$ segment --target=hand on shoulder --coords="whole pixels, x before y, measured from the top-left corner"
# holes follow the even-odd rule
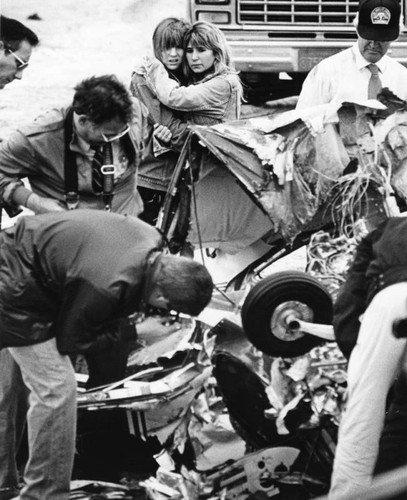
[[[154,56],[145,56],[136,62],[133,72],[133,74],[135,73],[144,76],[147,74],[149,69],[155,64],[159,62]]]

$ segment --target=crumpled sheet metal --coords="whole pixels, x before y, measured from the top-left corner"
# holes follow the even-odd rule
[[[172,400],[188,391],[197,391],[209,377],[211,373],[211,368],[209,365],[205,366],[198,366],[194,363],[190,363],[184,367],[177,369],[155,381],[131,381],[133,380],[122,381],[121,387],[116,387],[110,390],[102,390],[90,392],[79,393],[77,397],[78,403],[78,408],[96,409],[101,408],[105,409],[122,408],[137,410],[148,410],[156,408],[161,403]]]
[[[264,132],[265,117],[259,117],[259,128],[256,128],[256,119],[234,122],[213,127],[193,127],[194,131],[205,146],[227,167],[259,204],[269,217],[273,231],[282,235],[284,239],[291,240],[299,233],[304,225],[312,219],[318,208],[325,200],[327,189],[341,174],[349,160],[340,138],[334,126],[330,123],[325,126],[322,132],[310,133],[309,125],[298,119],[275,131]]]
[[[154,346],[147,346],[134,352],[129,361],[128,370],[132,373],[136,368],[135,363],[140,361],[139,370],[124,379],[102,388],[86,391],[82,390],[78,382],[78,409],[93,411],[115,409],[119,408],[127,410],[136,415],[143,415],[147,434],[156,436],[163,443],[173,432],[188,412],[197,394],[201,391],[212,375],[212,369],[210,357],[213,341],[207,338],[211,328],[203,322],[189,318],[180,318],[182,328],[171,337],[171,353],[168,349],[168,343],[165,338],[154,353]],[[203,341],[197,342],[197,335],[205,337]],[[148,363],[143,366],[144,361]]]
[[[379,143],[383,145],[382,157],[383,155],[382,163],[391,165],[391,183],[398,195],[407,201],[407,111],[398,111],[391,115],[376,127],[376,138]]]
[[[70,490],[69,500],[111,500],[115,499],[128,500],[132,500],[139,497],[138,496],[135,491],[121,484],[119,484],[101,481],[87,480],[73,480],[70,485]],[[138,488],[138,493],[140,493],[140,488]]]
[[[209,482],[205,482],[205,478],[194,471],[182,467],[180,474],[160,467],[157,471],[156,477],[151,477],[139,484],[144,487],[150,499],[155,500],[197,500],[201,498],[209,498],[212,490],[212,484]]]
[[[246,455],[207,474],[201,474],[182,468],[180,473],[159,468],[155,477],[151,477],[139,484],[145,487],[149,497],[153,500],[196,500],[206,498],[213,500],[227,500],[251,498],[253,494],[260,494],[259,498],[272,498],[280,493],[278,482],[291,477],[291,469],[299,453],[298,449],[290,447],[278,447],[274,448],[264,449]]]
[[[352,237],[347,237],[343,235],[337,237],[333,237],[328,233],[323,231],[319,231],[313,234],[307,247],[307,272],[319,280],[325,285],[333,298],[336,297],[340,287],[346,280],[347,273],[354,257],[359,239],[366,234],[364,227],[361,223],[359,226],[359,235]]]
[[[275,420],[278,433],[282,435],[288,435],[289,431],[285,425],[285,419],[289,411],[293,410],[302,401],[306,401],[313,412],[308,421],[301,425],[307,428],[317,427],[321,425],[321,419],[328,416],[335,424],[339,425],[340,419],[346,403],[346,383],[347,379],[346,372],[347,362],[336,343],[328,343],[322,346],[318,346],[305,355],[290,359],[274,358],[271,368],[270,384],[265,390],[272,408],[267,412],[269,417]]]
[[[172,433],[171,439],[166,442],[166,451],[170,456],[176,451],[182,455],[185,451],[185,447],[188,442],[194,452],[196,469],[203,472],[217,467],[225,462],[239,458],[244,455],[246,448],[244,441],[237,435],[230,421],[229,415],[226,410],[225,404],[217,389],[217,384],[214,377],[210,377],[201,391],[194,399],[188,407],[182,419]]]
[[[222,162],[254,200],[267,214],[270,220],[270,231],[280,234],[287,242],[292,241],[313,218],[323,203],[329,200],[330,189],[341,176],[352,158],[358,158],[362,163],[367,165],[379,162],[381,166],[392,171],[392,184],[397,193],[407,198],[407,123],[406,112],[391,110],[394,114],[387,117],[372,119],[372,109],[361,103],[346,103],[341,107],[337,102],[301,112],[293,110],[283,113],[277,117],[260,117],[207,127],[199,126],[191,127],[200,141],[216,158]]]
[[[161,358],[171,359],[177,352],[195,349],[201,349],[200,345],[194,343],[193,334],[197,326],[196,322],[193,318],[185,316],[186,317],[180,317],[176,320],[180,325],[180,329],[165,337],[146,345],[140,344],[139,348],[130,353],[127,364],[128,369],[134,366],[142,366],[156,363]]]
[[[291,469],[295,461],[299,454],[299,450],[295,448],[287,446],[283,447],[266,448],[246,455],[242,458],[229,465],[225,464],[226,465],[207,477],[214,483],[214,493],[218,495],[216,498],[224,498],[227,500],[251,498],[251,494],[259,494],[259,498],[272,498],[280,493],[279,485],[279,481],[283,481],[291,475]]]

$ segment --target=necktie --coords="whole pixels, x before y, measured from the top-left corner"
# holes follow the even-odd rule
[[[110,143],[106,143],[105,145],[95,148],[95,152],[92,163],[92,188],[95,193],[99,193],[103,192],[104,182],[104,176],[101,171],[101,167],[104,165],[110,165],[113,163],[112,158],[112,149]]]
[[[382,87],[382,83],[380,79],[378,66],[375,64],[369,64],[367,67],[371,73],[371,74],[368,86],[368,99],[376,99],[379,92],[381,91]]]

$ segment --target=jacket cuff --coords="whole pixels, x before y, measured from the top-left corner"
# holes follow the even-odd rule
[[[6,187],[3,197],[4,208],[6,212],[9,217],[13,217],[17,215],[22,212],[21,206],[25,206],[28,199],[32,192],[28,189],[19,181],[13,183]]]

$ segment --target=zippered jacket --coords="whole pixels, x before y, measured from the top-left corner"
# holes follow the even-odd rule
[[[0,233],[0,347],[25,346],[56,337],[58,350],[63,354],[107,348],[113,342],[118,340],[118,322],[139,310],[148,282],[148,277],[163,247],[162,237],[155,228],[135,218],[94,210],[77,210],[22,217],[15,226]]]
[[[395,217],[389,219],[367,235],[358,246],[345,283],[341,288],[334,306],[334,329],[337,342],[345,356],[349,358],[352,350],[356,343],[360,325],[360,317],[376,293],[390,285],[405,281],[407,281],[407,219],[403,217]]]

